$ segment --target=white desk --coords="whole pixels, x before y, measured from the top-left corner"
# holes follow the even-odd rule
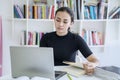
[[[78,78],[72,76],[72,80],[103,80],[98,78],[97,78],[93,76],[81,76]],[[66,76],[68,75],[66,75],[62,77],[58,80],[68,80],[70,79]]]
[[[93,76],[87,76],[83,75],[85,76],[82,75],[78,78],[71,76],[72,78],[72,80],[103,80],[98,78],[97,78]],[[0,80],[13,80],[15,79],[11,79],[10,76],[4,76],[0,78]],[[62,77],[58,80],[68,80],[70,79],[66,76],[68,75],[66,75]]]
[[[71,75],[72,80],[103,80],[99,78],[98,78],[94,76],[82,75],[79,77],[75,77]],[[60,70],[64,70],[62,69],[68,66],[58,66],[54,68],[56,69],[54,70],[62,71]],[[59,79],[60,80],[69,80],[68,76],[66,75],[64,76]]]
[[[75,76],[70,75],[72,79],[73,80],[103,80],[101,79],[100,79],[94,76],[81,75],[78,79],[78,77],[73,77]],[[0,77],[0,80],[14,80],[16,79],[12,79],[10,75],[8,75],[6,76]],[[54,68],[56,69],[54,70],[58,70],[59,71],[68,66],[58,66]],[[69,79],[67,75],[64,76],[59,79],[60,80],[69,80]]]

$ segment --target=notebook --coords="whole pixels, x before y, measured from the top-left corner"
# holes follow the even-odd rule
[[[110,71],[116,73],[120,75],[120,68],[116,66],[106,66],[102,67],[99,67],[105,70]]]
[[[28,47],[22,46],[10,46],[10,51],[11,61],[11,65],[12,77],[15,78],[22,76],[29,76],[27,77],[31,78],[35,76],[43,77],[48,78],[52,80],[55,80],[54,62],[53,57],[53,48],[39,47],[30,47],[26,46]],[[57,79],[62,75],[63,75],[64,72],[57,72],[57,74],[56,79]]]

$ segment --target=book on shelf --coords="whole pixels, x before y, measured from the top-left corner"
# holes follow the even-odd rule
[[[98,8],[98,4],[99,0],[85,0],[84,3],[84,19],[97,19],[97,18],[98,10],[97,12]]]
[[[96,6],[100,1],[101,0],[84,0],[84,5],[92,5]]]
[[[90,15],[89,11],[88,6],[84,6],[84,19],[90,19]]]
[[[33,45],[33,36],[32,32],[28,32],[28,45]]]
[[[93,45],[96,45],[96,41],[95,32],[97,31],[92,31],[92,41]]]
[[[64,5],[62,6],[67,7],[68,6],[67,1],[68,0],[64,0]]]
[[[77,19],[77,7],[76,2],[77,4],[76,0],[74,0],[74,7],[73,11],[74,15],[74,19]],[[70,5],[69,4],[69,6],[70,6]]]
[[[108,3],[104,2],[100,2],[98,5],[98,18],[101,19],[106,19],[107,17],[107,15]]]
[[[21,45],[38,45],[39,46],[40,45],[40,41],[42,37],[45,33],[41,32],[34,32],[30,31],[27,33],[26,31],[22,31],[21,33],[20,42]]]
[[[56,9],[57,9],[64,6],[71,8],[73,11],[75,20],[76,19],[80,19],[81,17],[81,8],[82,4],[81,6],[82,2],[81,0],[57,0],[56,3]]]
[[[33,17],[33,7],[32,6],[28,6],[28,18],[32,19]],[[38,7],[38,14],[40,14],[39,12],[41,12],[39,10],[41,9]],[[41,18],[40,15],[38,15],[38,18]]]
[[[24,15],[24,18],[27,18],[27,5],[25,4],[23,5],[23,9],[24,13],[23,11]]]
[[[108,3],[106,1],[92,0],[85,0],[84,3],[84,18],[87,19],[106,19],[107,17],[106,18],[107,14],[107,7]]]
[[[48,3],[47,0],[33,0],[35,4],[47,4]]]
[[[2,51],[3,53],[2,48],[3,50],[2,45],[2,17],[0,15],[0,76],[2,76]]]
[[[76,0],[76,4],[75,2],[76,7],[75,7],[77,11],[77,19],[80,19],[81,17],[81,5],[82,7],[81,3],[82,5],[81,0]]]
[[[82,37],[89,46],[89,31],[84,29],[82,31]]]
[[[93,31],[89,30],[87,30],[83,29],[82,32],[82,37],[88,45],[103,45],[103,36],[102,32],[96,31],[91,30]]]
[[[31,6],[33,7],[33,17],[34,19],[38,19],[38,6],[36,5]]]
[[[118,6],[118,7],[113,9],[109,14],[109,18],[112,19],[110,18],[114,18],[115,15],[118,15],[118,19],[120,15],[120,6]]]
[[[19,18],[24,18],[23,12],[20,7],[19,5],[15,4],[14,5],[14,17]]]
[[[97,6],[89,6],[90,16],[91,19],[96,19],[96,9],[95,11],[96,7]]]
[[[26,34],[27,36],[26,31],[21,31],[20,36],[20,45],[26,45],[26,38],[27,40],[26,36]],[[29,36],[28,37],[29,39]]]
[[[31,19],[53,19],[54,17],[54,5],[49,5],[51,6],[47,5],[31,5],[33,6],[29,6],[28,9],[28,17]]]
[[[53,5],[50,13],[52,14],[50,16],[52,17],[49,19],[54,19],[54,16],[55,12],[54,14],[55,8],[55,6]]]

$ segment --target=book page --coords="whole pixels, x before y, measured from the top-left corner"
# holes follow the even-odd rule
[[[21,76],[17,78],[14,78],[14,80],[30,80],[28,76]]]
[[[33,77],[29,80],[49,80],[51,79],[47,78],[35,76],[36,77]]]
[[[42,77],[36,76],[35,76],[31,78],[30,78],[27,76],[21,76],[17,78],[12,79],[15,80],[50,80],[50,79]]]
[[[66,61],[62,62],[71,66],[77,67],[83,69],[83,64],[79,62],[75,63],[77,62],[73,62]]]

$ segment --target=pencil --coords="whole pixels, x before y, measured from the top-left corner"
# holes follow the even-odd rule
[[[69,79],[70,80],[72,80],[72,78],[68,73],[67,75]]]

